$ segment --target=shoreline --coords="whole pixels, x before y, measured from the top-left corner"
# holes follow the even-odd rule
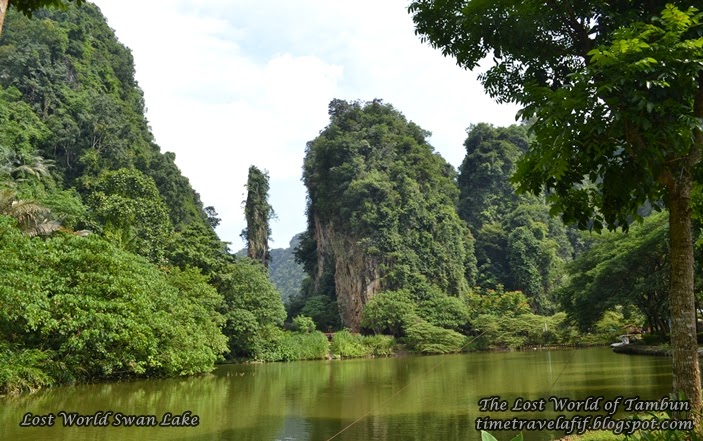
[[[612,349],[614,353],[629,355],[639,355],[662,356],[670,357],[672,353],[671,347],[665,346],[644,345],[636,344],[622,345],[624,346],[613,347]],[[703,348],[698,348],[698,356],[703,358]]]

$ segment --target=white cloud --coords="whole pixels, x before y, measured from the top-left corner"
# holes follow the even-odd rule
[[[464,129],[470,124],[485,121],[500,125],[512,124],[516,108],[496,105],[484,93],[474,74],[456,68],[453,61],[421,43],[415,34],[404,0],[359,0],[353,3],[330,0],[300,0],[296,2],[253,0],[152,0],[145,2],[118,0],[95,0],[120,40],[134,52],[138,84],[144,89],[150,124],[161,149],[176,152],[176,162],[207,205],[214,205],[223,221],[217,232],[237,250],[241,244],[239,233],[245,225],[241,204],[249,166],[253,164],[270,172],[270,200],[279,217],[272,225],[275,247],[285,246],[292,235],[305,229],[305,191],[300,178],[305,146],[327,123],[327,104],[332,98],[363,99],[383,98],[432,134],[431,142],[442,155],[457,167],[463,158]]]

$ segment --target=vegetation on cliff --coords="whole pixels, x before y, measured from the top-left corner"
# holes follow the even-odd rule
[[[262,266],[246,260],[236,260],[213,230],[218,221],[214,207],[203,208],[200,198],[174,163],[176,155],[159,151],[145,120],[142,93],[136,83],[131,52],[119,43],[96,6],[86,4],[55,11],[37,10],[31,19],[10,10],[0,41],[0,252],[0,350],[3,359],[13,361],[0,367],[0,392],[14,393],[56,383],[131,376],[183,375],[209,371],[226,354],[253,357],[272,326],[281,325],[285,315],[281,300]]]
[[[309,194],[308,214],[309,224],[298,254],[312,280],[307,296],[323,295],[337,300],[343,326],[359,331],[362,308],[378,291],[407,288],[419,300],[427,296],[434,287],[447,295],[459,295],[474,283],[476,275],[473,239],[466,225],[459,219],[455,208],[458,196],[454,168],[436,154],[426,140],[429,134],[392,107],[377,100],[367,103],[333,100],[329,105],[330,123],[315,140],[308,143],[304,165],[303,178]]]
[[[242,238],[246,240],[247,244],[247,256],[252,259],[261,263],[268,268],[271,257],[269,253],[268,240],[270,239],[271,231],[269,224],[270,219],[275,215],[270,204],[268,203],[269,179],[268,175],[252,165],[249,169],[248,178],[246,186],[247,190],[247,197],[244,203],[244,209],[247,226],[241,233]]]
[[[510,181],[515,172],[517,163],[527,150],[529,143],[526,126],[495,127],[485,124],[479,124],[469,128],[465,144],[466,156],[459,170],[458,183],[460,191],[458,213],[468,224],[476,239],[475,245],[478,269],[478,285],[488,288],[495,288],[501,285],[509,290],[520,290],[526,294],[534,311],[542,313],[554,313],[556,308],[553,292],[562,282],[565,263],[573,258],[575,248],[582,247],[582,239],[572,231],[568,230],[559,219],[550,216],[548,207],[543,197],[516,194]]]

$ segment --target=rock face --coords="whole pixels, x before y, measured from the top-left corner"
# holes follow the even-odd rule
[[[323,226],[320,220],[315,218],[315,238],[318,248],[318,269],[315,282],[318,286],[322,277],[328,260],[334,264],[334,275],[336,295],[342,324],[353,332],[358,332],[360,328],[361,313],[364,305],[378,292],[382,289],[379,260],[377,257],[369,255],[363,251],[357,240],[346,235],[336,232],[331,222]]]

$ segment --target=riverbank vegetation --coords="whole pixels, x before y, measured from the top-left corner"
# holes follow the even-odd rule
[[[465,159],[457,171],[429,144],[429,133],[384,101],[332,101],[329,106],[330,123],[305,148],[303,179],[308,191],[308,229],[293,240],[288,250],[269,250],[268,175],[252,165],[246,202],[248,257],[236,257],[214,231],[220,220],[214,207],[206,207],[176,165],[175,154],[163,151],[154,141],[144,114],[143,95],[135,80],[132,53],[118,42],[97,7],[87,3],[56,11],[37,10],[31,19],[10,10],[0,40],[0,394],[14,394],[55,384],[110,379],[200,374],[212,370],[217,362],[242,360],[277,361],[393,355],[399,352],[442,354],[462,351],[610,343],[617,336],[642,327],[660,335],[669,332],[667,214],[650,214],[660,206],[643,203],[637,217],[643,220],[626,235],[611,233],[597,237],[553,216],[546,195],[517,195],[510,181],[532,142],[528,123],[506,127],[474,124],[467,130]],[[694,198],[694,213],[699,220],[703,208],[699,191]]]

